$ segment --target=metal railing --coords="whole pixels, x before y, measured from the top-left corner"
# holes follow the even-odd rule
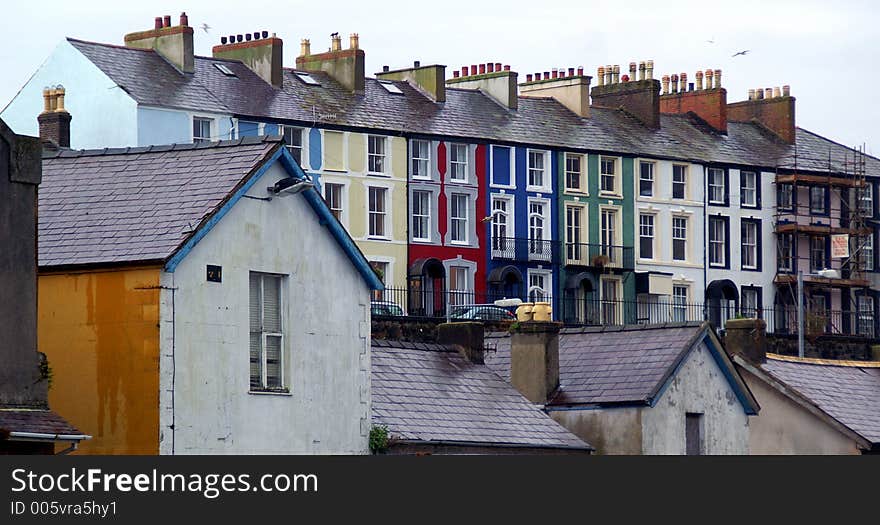
[[[572,243],[555,240],[536,239],[513,237],[492,237],[491,242],[491,257],[496,260],[527,261],[536,261],[554,264],[576,265],[588,267],[634,269],[634,247],[628,246],[583,243]]]

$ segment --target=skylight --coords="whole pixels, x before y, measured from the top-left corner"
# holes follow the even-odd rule
[[[214,66],[225,75],[235,77],[235,73],[224,64],[214,62]]]
[[[388,92],[394,94],[404,94],[396,85],[389,81],[379,80],[379,84]]]
[[[309,73],[296,72],[295,75],[303,82],[310,85],[320,85],[318,81],[316,81]]]

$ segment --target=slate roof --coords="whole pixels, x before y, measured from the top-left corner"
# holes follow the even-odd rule
[[[708,329],[705,323],[688,322],[651,325],[639,325],[608,327],[564,328],[559,334],[560,388],[547,406],[582,405],[650,404],[679,364],[684,360],[697,341]],[[511,337],[506,333],[491,333],[486,336],[486,346],[495,347],[496,352],[486,352],[486,363],[506,379],[510,378],[510,351]]]
[[[166,260],[193,234],[203,220],[214,212],[227,198],[281,143],[279,138],[255,137],[223,142],[82,151],[62,150],[43,157],[43,179],[39,193],[39,225],[38,260],[40,267],[92,264],[123,263]]]
[[[864,363],[848,362],[836,363],[832,361],[790,358],[768,354],[766,362],[761,365],[762,369],[776,379],[784,383],[799,393],[823,411],[872,443],[875,447],[880,445],[880,366],[876,363]]]
[[[0,429],[12,432],[17,432],[58,435],[70,439],[75,437],[88,438],[63,418],[50,410],[22,409],[0,409]]]
[[[553,420],[537,406],[531,403],[488,366],[470,363],[453,348],[444,345],[374,340],[372,344],[372,418],[374,423],[387,425],[393,437],[407,441],[501,447],[522,447],[568,449],[588,449],[592,448]]]
[[[364,95],[351,93],[323,72],[310,73],[321,85],[313,86],[300,81],[291,69],[284,69],[282,89],[275,89],[239,62],[196,56],[194,74],[183,74],[154,52],[68,39],[70,43],[134,98],[138,104],[230,113],[238,116],[315,124],[382,130],[386,132],[446,136],[632,155],[772,168],[779,166],[804,170],[827,171],[831,155],[832,171],[841,171],[842,163],[849,150],[843,146],[803,129],[796,131],[796,145],[784,144],[760,126],[752,123],[729,122],[727,135],[711,132],[700,120],[684,115],[661,115],[661,129],[652,131],[623,111],[593,107],[590,118],[582,119],[553,99],[520,97],[518,111],[509,110],[479,91],[448,88],[446,103],[435,103],[406,82],[395,81],[403,95],[388,93],[375,79],[366,78]],[[867,157],[868,175],[880,176],[880,160]],[[226,76],[213,65],[220,61],[235,72],[235,77]]]

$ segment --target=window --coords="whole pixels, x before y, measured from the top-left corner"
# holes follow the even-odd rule
[[[616,279],[602,279],[600,288],[601,298],[601,319],[603,325],[618,325],[622,324],[622,312],[619,293],[620,281]]]
[[[813,215],[828,215],[828,205],[826,188],[819,186],[812,186],[810,189],[810,213]]]
[[[370,173],[385,174],[386,146],[386,141],[385,137],[379,136],[368,136],[368,170]]]
[[[471,303],[469,299],[470,292],[468,267],[462,266],[451,266],[449,273],[449,284],[450,296],[449,305],[459,305]]]
[[[369,221],[369,236],[376,237],[386,237],[386,203],[387,189],[378,187],[368,187],[369,203],[369,207],[368,211]]]
[[[369,261],[369,263],[383,285],[387,283],[389,262]],[[385,301],[385,294],[386,290],[373,290],[373,301]]]
[[[343,202],[343,197],[344,185],[340,184],[326,183],[324,186],[324,198],[332,214],[338,221],[342,222]]]
[[[226,65],[224,64],[215,62],[213,65],[217,69],[225,75],[227,76],[236,77],[235,73]]]
[[[378,83],[389,93],[402,95],[403,91],[396,85],[390,81],[384,80],[379,80]]]
[[[792,234],[788,233],[779,234],[779,245],[778,260],[777,264],[780,271],[791,272],[794,270],[794,239]]]
[[[512,232],[507,229],[510,222],[509,209],[510,201],[505,198],[492,197],[492,244],[493,256],[513,256],[508,251],[513,249],[513,245],[511,241]]]
[[[716,168],[710,168],[708,171],[708,181],[709,193],[708,200],[710,204],[715,204],[726,205],[728,201],[727,197],[726,178],[726,174],[725,170]]]
[[[872,234],[860,237],[861,243],[861,252],[859,258],[862,271],[874,271],[874,238]]]
[[[727,267],[727,220],[723,217],[709,217],[709,258],[710,266],[723,267]]]
[[[687,247],[688,217],[672,217],[672,235],[673,261],[687,261]]]
[[[760,300],[760,292],[758,288],[750,287],[743,287],[741,290],[741,312],[744,317],[751,318],[759,318]]]
[[[569,261],[581,261],[584,249],[581,243],[583,207],[579,206],[566,206],[566,256]]]
[[[746,207],[759,207],[759,190],[757,173],[753,172],[742,171],[740,174],[741,186],[740,190],[741,206]]]
[[[467,182],[468,178],[468,147],[464,144],[450,144],[450,178],[452,181],[463,182]]]
[[[858,295],[858,312],[857,329],[859,334],[874,337],[874,297],[867,295]]]
[[[654,215],[648,214],[640,214],[639,219],[639,257],[645,259],[653,259],[654,251]]]
[[[546,231],[545,225],[546,219],[546,204],[543,202],[530,201],[529,204],[529,214],[528,218],[529,222],[529,251],[529,258],[538,258],[540,259],[549,258],[549,252],[550,248],[544,240]]]
[[[545,154],[541,151],[536,151],[528,150],[528,186],[542,188],[545,186]]]
[[[703,414],[697,413],[685,413],[685,447],[686,455],[703,455]]]
[[[859,192],[859,206],[862,214],[868,217],[874,217],[873,196],[873,186],[871,183],[867,183]]]
[[[616,175],[617,159],[605,157],[601,157],[600,164],[600,190],[604,192],[617,194],[616,181]]]
[[[601,215],[600,233],[601,253],[609,258],[609,262],[615,262],[614,251],[617,241],[617,210],[613,209],[601,209]]]
[[[412,178],[425,179],[430,179],[431,175],[429,169],[430,163],[429,142],[424,140],[413,140],[411,143],[412,147],[411,174]]]
[[[548,272],[529,270],[528,273],[529,286],[528,293],[529,302],[544,302],[549,301],[550,297],[547,291],[550,285],[550,276]]]
[[[820,236],[815,236],[810,238],[810,268],[811,272],[816,272],[827,268],[826,247],[826,239]]]
[[[310,74],[303,72],[295,72],[295,74],[300,80],[306,84],[311,85],[320,85],[320,83],[316,80]]]
[[[792,184],[783,183],[779,185],[777,191],[777,205],[780,210],[788,211],[793,210],[794,204],[794,188]]]
[[[586,189],[582,187],[582,155],[572,154],[566,154],[565,160],[566,160],[565,170],[566,190],[575,191],[583,191]]]
[[[468,243],[468,216],[469,196],[465,194],[457,194],[453,193],[451,196],[450,212],[451,228],[451,242],[456,243]]]
[[[210,142],[212,137],[211,131],[213,119],[206,118],[194,117],[193,120],[193,143]]]
[[[687,175],[687,171],[688,167],[685,165],[673,165],[673,172],[672,195],[674,199],[686,199]]]
[[[421,191],[417,190],[413,191],[412,212],[412,223],[413,239],[417,241],[430,242],[431,238],[430,229],[430,201],[431,193],[427,191]]]
[[[673,317],[673,321],[680,322],[687,320],[687,306],[689,294],[689,287],[685,285],[673,285],[673,303],[672,307]]]
[[[639,189],[639,195],[649,197],[654,195],[654,163],[648,162],[640,162]]]
[[[303,135],[303,129],[301,128],[288,126],[282,126],[282,132],[283,140],[289,151],[298,164],[302,165]]]
[[[249,277],[250,356],[250,390],[255,391],[268,390],[285,391],[285,385],[283,353],[284,341],[282,317],[283,318],[282,276],[254,272],[250,272]]]
[[[744,219],[741,224],[741,261],[742,269],[759,269],[760,263],[760,254],[759,223],[755,221]]]

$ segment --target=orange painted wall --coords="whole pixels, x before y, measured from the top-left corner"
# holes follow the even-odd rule
[[[46,354],[53,374],[49,397],[50,407],[92,438],[80,444],[81,454],[158,454],[159,417],[158,402],[159,378],[159,268],[39,275],[38,349]]]

